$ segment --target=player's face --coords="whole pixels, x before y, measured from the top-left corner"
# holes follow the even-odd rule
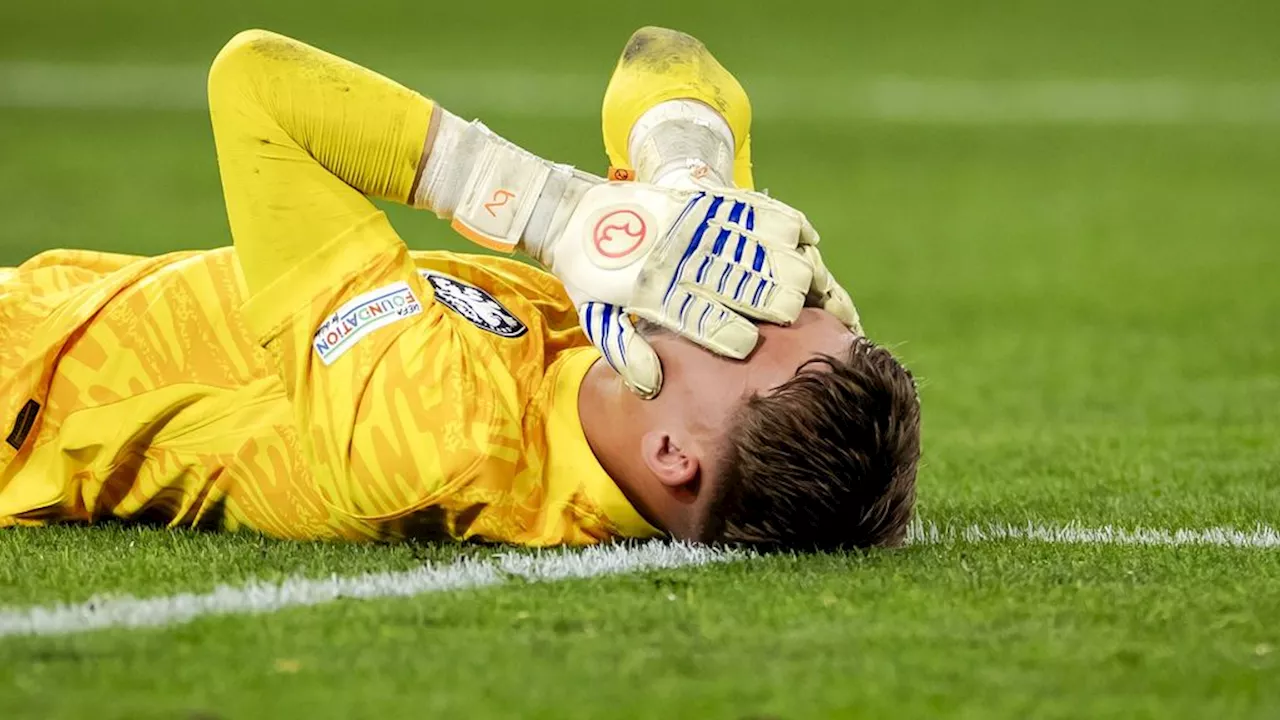
[[[697,447],[691,448],[699,457],[704,469],[716,476],[714,464],[724,433],[744,399],[754,394],[766,394],[794,376],[801,366],[819,354],[842,355],[854,339],[853,333],[831,314],[820,309],[806,308],[791,326],[761,325],[761,339],[752,355],[741,361],[720,357],[674,334],[664,334],[649,339],[662,362],[664,376],[663,389],[657,397],[647,403],[659,418],[671,423],[680,423]]]

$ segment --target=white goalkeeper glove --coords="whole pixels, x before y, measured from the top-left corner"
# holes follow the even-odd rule
[[[741,359],[751,354],[759,337],[752,319],[784,324],[795,320],[814,286],[814,268],[810,251],[818,236],[801,213],[762,194],[726,188],[670,189],[636,182],[614,183],[543,160],[495,135],[478,122],[467,124],[437,107],[444,116],[414,204],[451,218],[456,231],[483,246],[506,251],[523,250],[558,276],[577,307],[588,338],[634,391],[647,398],[659,393],[663,376],[658,356],[636,330],[631,314],[680,334],[720,355]]]
[[[606,150],[613,165],[609,176],[633,176],[642,181],[665,187],[696,188],[738,186],[745,188],[753,187],[750,152],[751,105],[745,89],[699,40],[683,32],[657,27],[644,27],[635,32],[622,52],[605,93],[602,110],[602,127]],[[863,334],[858,315],[848,293],[833,279],[817,249],[817,237],[810,228],[799,248],[815,270],[805,304],[826,309],[857,334]]]
[[[660,103],[643,113],[631,129],[628,155],[635,160],[635,175],[639,180],[665,187],[702,189],[712,193],[724,192],[721,188],[730,186],[735,175],[735,162],[733,136],[725,118],[705,103],[685,98]],[[806,294],[805,306],[824,308],[858,335],[863,334],[859,316],[850,296],[829,272],[818,248],[819,236],[800,213],[805,235],[797,248],[812,269],[812,279]],[[783,203],[758,193],[751,193],[757,203],[772,203],[784,212],[799,213]]]

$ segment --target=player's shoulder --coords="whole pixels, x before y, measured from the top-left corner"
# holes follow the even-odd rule
[[[438,293],[443,288],[462,289],[464,285],[471,287],[509,307],[531,305],[528,309],[543,315],[576,311],[561,282],[552,275],[532,265],[513,258],[441,251],[415,251],[410,254],[419,272]]]
[[[420,271],[435,271],[447,273],[481,286],[496,285],[492,289],[499,290],[498,284],[505,283],[520,287],[528,286],[541,292],[557,292],[563,294],[563,287],[555,277],[537,267],[515,258],[469,253],[461,253],[445,251],[411,251],[410,255]]]

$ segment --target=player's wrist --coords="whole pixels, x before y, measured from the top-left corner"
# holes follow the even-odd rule
[[[590,189],[604,182],[601,178],[579,171],[568,165],[552,164],[550,173],[538,199],[530,218],[521,235],[517,249],[548,268],[552,268],[555,245],[563,236],[571,218]]]
[[[455,230],[477,244],[504,252],[522,251],[545,264],[551,239],[556,238],[587,189],[603,180],[575,170],[570,166],[549,162],[495,134],[478,121],[468,123],[438,107],[441,118],[433,146],[428,154],[421,182],[411,201],[412,206],[433,210],[440,218],[450,219]]]
[[[408,203],[416,208],[433,210],[440,218],[451,218],[459,203],[466,179],[470,173],[479,149],[476,138],[471,136],[469,123],[437,105],[433,111],[432,123],[434,127],[427,140],[430,145],[425,151],[421,176]]]
[[[735,146],[732,130],[723,115],[704,103],[696,100],[678,99],[660,103],[645,111],[632,126],[629,137],[629,154],[639,179],[662,186],[692,189],[699,181],[721,186],[731,186],[733,177]]]

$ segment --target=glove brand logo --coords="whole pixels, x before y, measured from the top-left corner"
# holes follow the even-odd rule
[[[609,268],[619,268],[630,264],[644,255],[640,250],[646,246],[651,234],[652,219],[648,219],[648,214],[638,207],[613,208],[602,215],[596,220],[589,238],[589,255],[598,266]]]
[[[598,251],[606,258],[615,259],[625,257],[634,251],[643,243],[647,230],[647,226],[643,218],[635,211],[624,209],[610,212],[604,216],[597,222],[593,232],[593,241]]]

